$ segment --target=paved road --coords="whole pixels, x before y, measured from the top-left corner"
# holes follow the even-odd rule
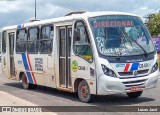
[[[79,101],[77,94],[65,92],[50,88],[41,86],[38,86],[37,89],[33,90],[24,90],[21,84],[21,82],[9,80],[1,76],[0,77],[0,91],[3,91],[10,94],[22,99],[40,106],[69,106],[67,105],[74,106],[90,106],[97,105],[104,106],[102,105],[108,106],[106,105],[112,106],[119,105],[126,106],[124,105],[135,106],[156,106],[160,105],[160,82],[158,82],[157,88],[152,89],[144,91],[142,95],[142,96],[137,99],[132,99],[128,98],[125,94],[119,94],[107,96],[96,96],[94,102],[90,103],[83,103]],[[65,114],[67,113],[62,113]],[[118,113],[113,113],[116,114]]]

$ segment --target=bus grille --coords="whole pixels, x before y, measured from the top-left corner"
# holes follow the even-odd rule
[[[133,74],[133,72],[119,72],[117,73],[121,76],[132,76]],[[147,70],[139,70],[137,71],[137,75],[147,74],[149,70],[150,69],[145,69]]]
[[[140,80],[130,81],[122,82],[125,86],[127,91],[128,90],[132,87],[135,86],[142,86],[140,87],[144,88],[145,84],[147,80],[148,79],[144,79]]]

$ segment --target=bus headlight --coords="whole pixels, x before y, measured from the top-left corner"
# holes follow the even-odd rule
[[[113,70],[112,70],[108,68],[104,65],[102,63],[101,67],[102,65],[102,69],[104,73],[104,74],[112,77],[117,77]]]
[[[158,62],[156,62],[152,68],[151,73],[155,72],[158,68]]]

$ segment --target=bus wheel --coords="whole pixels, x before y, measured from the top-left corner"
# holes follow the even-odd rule
[[[35,89],[36,87],[36,85],[28,83],[27,78],[25,74],[23,74],[22,79],[22,84],[24,89]]]
[[[84,80],[82,80],[79,84],[78,89],[78,93],[79,99],[83,102],[87,103],[87,102],[91,101],[92,95],[90,94],[90,90],[88,85],[86,81]]]
[[[29,84],[27,80],[27,78],[25,74],[23,74],[22,77],[22,84],[24,89],[29,89]]]
[[[133,98],[138,98],[140,95],[141,97],[141,95],[143,91],[139,91],[137,92],[133,92],[127,93],[128,97]]]

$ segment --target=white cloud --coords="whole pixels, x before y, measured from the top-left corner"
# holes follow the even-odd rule
[[[71,10],[63,7],[57,6],[52,3],[49,3],[49,2],[45,4],[41,3],[39,3],[37,9],[37,14],[38,18],[43,19],[51,17],[54,17],[63,15],[65,13],[70,11]]]
[[[0,13],[8,13],[11,9],[12,8],[16,5],[14,4],[17,4],[17,2],[13,2],[13,4],[10,4],[6,1],[1,1],[0,4]],[[8,3],[8,4],[7,5],[7,3]]]
[[[143,7],[141,7],[140,10],[147,10],[149,8],[145,6]]]

